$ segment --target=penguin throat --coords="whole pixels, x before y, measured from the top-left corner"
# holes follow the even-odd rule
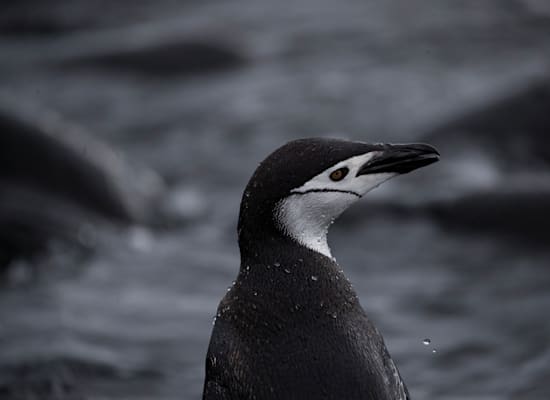
[[[309,192],[307,193],[298,193],[290,195],[279,202],[276,206],[274,212],[274,217],[278,227],[283,233],[301,245],[333,259],[327,238],[329,228],[334,221],[349,205],[355,201],[357,197],[348,193],[334,192]]]

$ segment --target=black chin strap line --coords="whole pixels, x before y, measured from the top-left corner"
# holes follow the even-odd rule
[[[309,193],[319,193],[330,192],[345,193],[353,195],[359,198],[363,197],[362,196],[356,192],[347,190],[331,189],[310,189],[303,191],[293,190],[289,193],[293,194],[297,194],[302,195]]]

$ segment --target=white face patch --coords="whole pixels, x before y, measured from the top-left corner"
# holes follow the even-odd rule
[[[302,245],[326,256],[332,258],[331,252],[327,242],[327,235],[330,225],[341,213],[365,194],[397,174],[389,173],[371,174],[356,176],[359,168],[380,152],[369,152],[337,163],[311,179],[301,186],[291,190],[291,194],[280,202],[274,211],[276,220],[283,231]],[[332,173],[344,167],[349,170],[342,180],[336,181],[330,178]]]

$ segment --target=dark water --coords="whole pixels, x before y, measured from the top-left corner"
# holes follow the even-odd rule
[[[199,399],[202,387],[204,358],[217,303],[236,275],[239,263],[235,228],[241,191],[258,162],[288,139],[307,136],[338,136],[369,141],[429,141],[441,147],[442,163],[384,185],[343,216],[330,235],[333,253],[356,287],[362,303],[381,331],[414,399],[545,399],[550,397],[550,233],[550,189],[548,128],[550,52],[550,7],[543,1],[443,1],[331,2],[302,0],[294,3],[185,1],[181,3],[168,0],[154,3],[54,2],[44,5],[23,2],[8,6],[0,21],[0,104],[3,110],[32,122],[57,126],[64,120],[113,147],[117,156],[133,168],[151,170],[167,183],[159,205],[172,219],[124,228],[85,222],[77,238],[93,251],[79,252],[55,239],[48,254],[32,261],[14,260],[0,290],[0,398]]]

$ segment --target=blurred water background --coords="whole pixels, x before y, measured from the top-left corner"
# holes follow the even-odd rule
[[[200,399],[204,375],[203,363],[217,303],[239,271],[236,224],[241,193],[258,162],[289,139],[311,136],[333,136],[375,142],[425,141],[440,147],[442,162],[384,185],[347,212],[334,227],[330,237],[333,253],[357,289],[362,304],[381,331],[414,399],[550,399],[550,135],[550,4],[545,0],[474,1],[430,0],[265,2],[261,1],[79,1],[4,1],[0,20],[0,399]]]

